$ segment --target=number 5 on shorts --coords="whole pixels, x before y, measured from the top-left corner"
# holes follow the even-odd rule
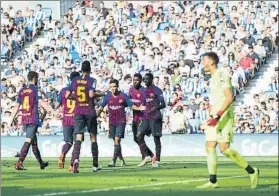
[[[85,86],[78,86],[77,89],[77,94],[79,103],[80,102],[85,102],[86,101]]]

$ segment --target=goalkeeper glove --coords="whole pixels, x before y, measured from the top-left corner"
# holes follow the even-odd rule
[[[223,111],[219,111],[216,115],[211,115],[211,117],[207,122],[208,125],[211,126],[216,126],[216,125],[221,117],[223,113]]]

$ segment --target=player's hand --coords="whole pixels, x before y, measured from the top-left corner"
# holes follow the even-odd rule
[[[207,120],[207,125],[210,126],[216,126],[216,125],[218,122],[223,113],[224,112],[220,111],[216,114],[218,115],[210,115],[212,116],[208,119],[210,120]]]
[[[146,109],[146,106],[140,105],[138,109],[138,110],[143,111]]]
[[[218,118],[214,118],[212,117],[208,120],[207,121],[207,125],[210,126],[216,126],[217,122],[218,124],[219,119]]]

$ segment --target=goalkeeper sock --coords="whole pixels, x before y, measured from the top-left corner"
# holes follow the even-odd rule
[[[246,169],[245,167],[245,169],[248,173],[249,174],[254,174],[255,172],[255,171],[249,164]]]
[[[217,175],[216,177],[217,169],[217,162],[218,160],[216,150],[215,148],[211,148],[207,147],[206,149],[207,155],[207,162],[208,170],[209,174],[210,182],[215,183],[217,182]]]
[[[224,151],[223,150],[223,154],[229,158],[233,161],[239,166],[244,169],[250,174],[254,173],[255,172],[253,168],[250,166],[248,164],[236,151],[230,148],[229,148]]]

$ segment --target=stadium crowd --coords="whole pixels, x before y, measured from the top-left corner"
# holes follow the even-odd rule
[[[31,54],[24,50],[23,54],[13,59],[12,55],[17,50],[21,50],[25,43],[33,40],[36,35],[44,28],[43,21],[45,15],[42,10],[42,6],[38,5],[36,11],[27,9],[15,11],[11,6],[7,8],[1,8],[1,57],[7,57],[9,68],[2,73],[1,88],[1,135],[24,135],[19,117],[12,129],[8,129],[11,112],[16,102],[17,93],[26,79],[28,71],[36,71],[40,74],[39,91],[43,99],[53,106],[61,89],[69,84],[69,73],[74,70],[79,71],[82,60],[89,60],[93,69],[92,76],[97,79],[97,90],[103,91],[108,89],[108,84],[111,77],[119,80],[121,90],[127,93],[132,84],[132,78],[135,73],[143,74],[150,72],[155,76],[154,83],[162,89],[167,108],[163,110],[164,118],[163,133],[168,134],[180,133],[197,134],[204,133],[200,129],[200,124],[209,117],[207,109],[210,102],[208,95],[210,76],[205,73],[200,63],[202,54],[209,51],[217,52],[220,59],[219,68],[225,70],[231,77],[235,97],[244,92],[244,88],[249,80],[253,78],[261,66],[265,66],[268,60],[278,45],[278,8],[264,1],[215,2],[169,1],[153,1],[145,5],[132,2],[119,1],[114,3],[112,8],[107,7],[101,1],[99,9],[94,5],[94,1],[76,1],[75,7],[69,9],[61,21],[56,21],[53,27],[45,30],[45,42],[42,46],[34,41]],[[278,133],[278,66],[268,86],[260,93],[255,95],[251,105],[243,106],[235,114],[235,133]],[[41,110],[40,115],[45,117],[39,133],[43,135],[62,134],[61,120],[50,116]],[[108,128],[107,112],[103,112],[99,120],[99,134],[107,134]],[[126,133],[131,134],[132,111],[127,111],[127,122]],[[274,92],[268,94],[264,91]]]

